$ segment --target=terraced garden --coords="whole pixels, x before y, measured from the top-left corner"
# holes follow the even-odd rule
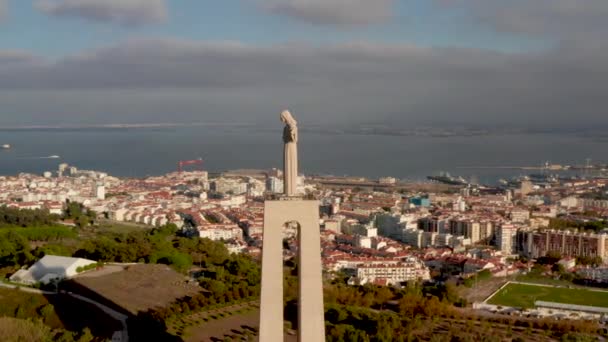
[[[174,335],[182,337],[185,341],[214,341],[214,339],[224,340],[226,338],[230,338],[233,340],[252,340],[258,333],[259,317],[259,301],[254,301],[218,308],[182,316],[167,322],[168,332]]]

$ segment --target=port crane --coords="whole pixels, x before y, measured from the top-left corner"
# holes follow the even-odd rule
[[[179,161],[177,164],[177,170],[180,175],[183,171],[183,167],[187,165],[199,165],[199,169],[202,170],[202,166],[203,162],[202,158],[197,158],[199,159],[187,160]]]

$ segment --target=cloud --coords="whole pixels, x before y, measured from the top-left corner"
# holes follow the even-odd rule
[[[18,50],[0,50],[0,67],[4,66],[5,67],[18,64],[23,64],[29,66],[37,61],[41,60],[34,55],[26,51]]]
[[[37,0],[35,3],[35,8],[49,15],[60,17],[76,17],[93,21],[117,23],[123,25],[139,25],[159,23],[165,21],[167,17],[167,8],[164,0]]]
[[[309,121],[390,121],[400,125],[421,122],[448,122],[490,124],[582,124],[605,123],[605,98],[608,64],[608,45],[588,44],[563,45],[540,53],[506,53],[470,48],[432,48],[401,44],[355,42],[335,45],[316,45],[295,43],[275,45],[255,45],[236,42],[213,42],[169,39],[134,39],[101,49],[87,51],[55,61],[25,56],[0,59],[0,100],[4,108],[19,112],[32,112],[37,104],[44,113],[64,113],[67,108],[85,116],[104,111],[104,120],[116,121],[125,120],[119,114],[139,115],[151,119],[166,120],[168,113],[177,120],[200,120],[201,111],[236,119],[261,120],[282,107],[289,106],[308,115]],[[30,101],[33,94],[48,100]]]
[[[496,31],[539,36],[551,36],[564,39],[592,37],[596,38],[608,34],[608,0],[582,0],[578,1],[566,0],[511,0],[507,1],[499,0],[434,0],[446,8],[452,7],[463,8],[467,11],[480,23],[492,26]]]
[[[260,0],[259,4],[265,9],[270,12],[294,18],[306,22],[316,24],[342,26],[362,26],[381,23],[387,21],[393,14],[395,0],[288,0]]]
[[[8,10],[8,7],[7,0],[0,0],[0,22],[1,22],[6,18]]]

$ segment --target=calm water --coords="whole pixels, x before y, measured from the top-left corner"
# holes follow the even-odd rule
[[[47,170],[56,170],[59,163],[65,162],[83,169],[103,170],[117,176],[141,176],[162,174],[174,170],[177,161],[203,157],[205,170],[214,171],[241,168],[261,168],[280,167],[282,156],[281,127],[277,126],[276,131],[261,131],[253,129],[199,126],[155,129],[94,129],[79,131],[20,131],[0,132],[0,144],[8,143],[14,147],[10,150],[0,150],[0,174],[11,175],[21,172],[40,173]],[[604,162],[607,143],[570,135],[551,135],[547,134],[441,138],[431,137],[357,135],[336,135],[301,132],[300,150],[301,170],[308,174],[358,175],[369,177],[390,176],[406,179],[420,180],[429,175],[445,171],[468,178],[473,176],[483,182],[492,182],[499,178],[522,175],[528,172],[519,170],[461,168],[472,166],[536,166],[545,161],[566,164],[584,164],[587,157],[596,162]],[[62,159],[44,159],[40,157],[59,155]]]

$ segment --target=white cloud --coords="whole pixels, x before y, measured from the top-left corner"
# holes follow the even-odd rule
[[[77,17],[93,21],[112,22],[124,25],[140,25],[157,23],[165,21],[167,17],[167,7],[164,0],[37,0],[35,3],[35,8],[49,15],[61,17]]]
[[[341,26],[357,26],[375,24],[384,22],[390,18],[393,14],[395,0],[260,0],[260,5],[270,12],[288,16],[303,21],[315,24],[319,24]]]

